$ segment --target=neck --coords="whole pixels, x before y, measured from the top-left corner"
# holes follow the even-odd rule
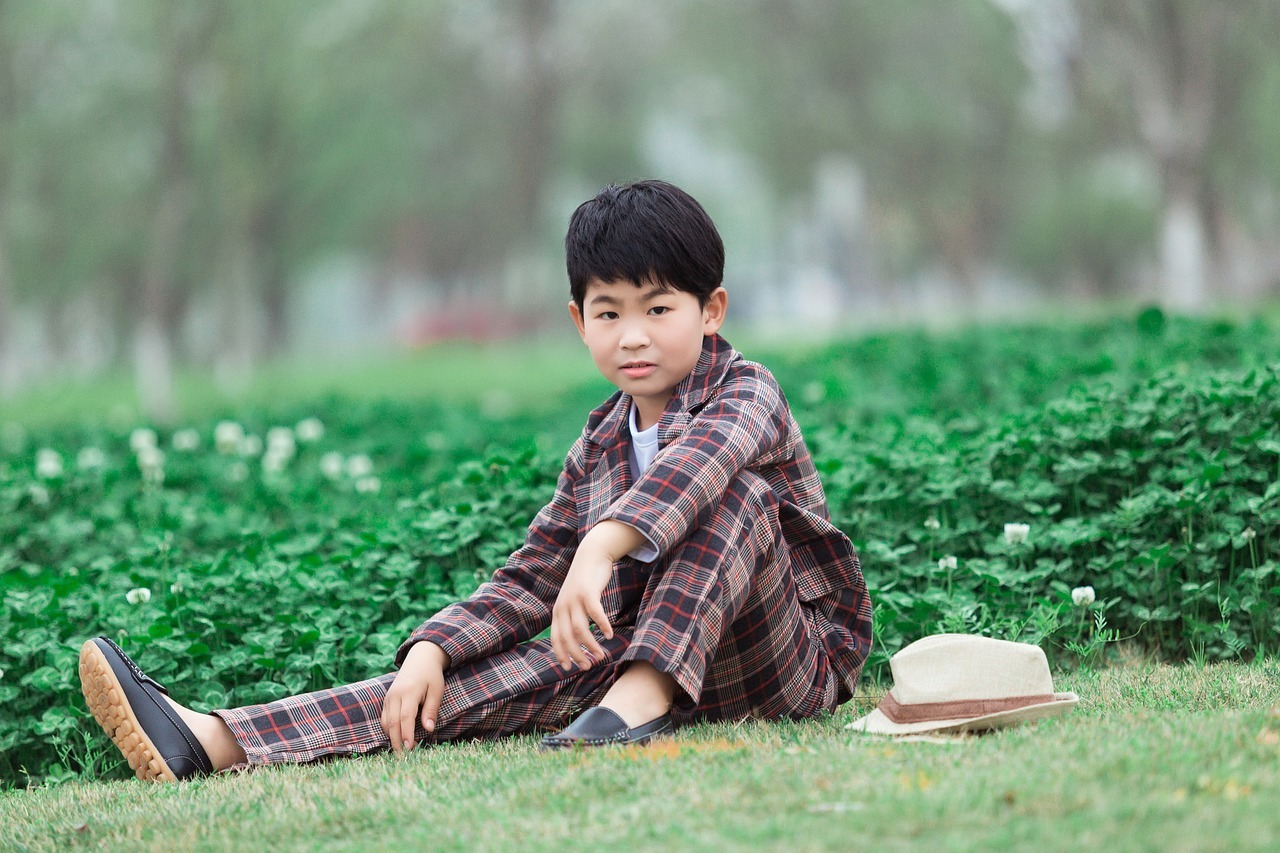
[[[654,404],[645,404],[634,398],[633,399],[633,406],[635,407],[636,423],[636,428],[641,431],[645,430],[657,423],[661,416],[665,403],[661,407]]]

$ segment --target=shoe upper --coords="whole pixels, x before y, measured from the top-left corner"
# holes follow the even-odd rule
[[[95,639],[120,683],[138,726],[154,746],[170,769],[179,779],[214,772],[212,762],[194,734],[163,697],[168,691],[147,675],[110,639],[102,637]]]
[[[656,736],[672,732],[674,728],[670,714],[666,714],[650,722],[630,729],[617,713],[609,709],[597,706],[585,711],[561,732],[544,737],[542,743],[544,747],[553,748],[577,745],[590,746],[600,746],[612,744],[642,744]]]

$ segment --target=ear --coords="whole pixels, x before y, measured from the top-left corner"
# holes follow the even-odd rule
[[[582,313],[576,302],[571,300],[568,304],[569,312],[580,337],[585,344],[585,328]]]
[[[704,335],[715,334],[721,327],[726,317],[728,296],[725,288],[721,286],[711,293],[703,309],[703,316],[704,322],[703,331]]]

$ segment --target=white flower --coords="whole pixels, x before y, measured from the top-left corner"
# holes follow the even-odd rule
[[[1011,546],[1025,543],[1029,537],[1030,527],[1028,524],[1015,523],[1006,523],[1004,526],[1004,537],[1006,544]]]
[[[1,667],[0,669],[0,679],[3,679],[4,675],[4,671]]]
[[[324,434],[324,424],[317,418],[313,417],[309,417],[298,422],[295,429],[298,440],[308,444],[319,440]]]
[[[151,596],[151,591],[147,588],[135,588],[127,591],[126,598],[129,603],[134,605],[149,602]]]
[[[938,561],[938,566],[940,570],[954,570],[957,568],[958,564],[957,558],[953,555],[946,555]]]
[[[930,516],[924,522],[923,526],[927,529],[933,531],[940,529],[940,523],[936,517]]]
[[[138,452],[136,458],[138,466],[142,469],[163,466],[166,457],[164,452],[156,447],[145,447]]]
[[[236,461],[228,465],[226,471],[225,475],[228,480],[232,482],[242,482],[247,479],[249,471],[247,464],[241,461]]]
[[[332,451],[324,454],[320,460],[320,468],[323,474],[328,478],[334,480],[338,479],[342,476],[345,465],[345,461],[341,453]]]
[[[171,441],[173,448],[178,451],[191,451],[198,448],[200,441],[199,433],[195,429],[187,428],[176,431],[173,435]]]
[[[214,432],[215,446],[220,453],[229,454],[238,452],[241,441],[244,437],[243,427],[239,423],[234,421],[225,420],[216,424]]]
[[[373,466],[371,458],[364,454],[355,454],[347,459],[346,464],[346,472],[349,477],[356,479],[369,476],[373,471]]]
[[[1073,589],[1071,593],[1072,601],[1076,606],[1087,607],[1093,604],[1096,600],[1095,591],[1092,586],[1081,586]]]
[[[37,483],[31,483],[28,487],[28,492],[33,502],[38,505],[48,505],[50,498],[50,494],[47,488]]]
[[[380,479],[375,476],[366,476],[356,480],[355,487],[357,492],[366,493],[376,493],[380,491],[381,485]]]
[[[170,593],[175,595],[181,593],[183,590],[182,584],[175,582],[170,585]]]
[[[1251,527],[1246,527],[1241,533],[1242,538],[1247,542],[1251,542],[1255,540],[1256,536],[1256,531]]]
[[[63,473],[63,463],[61,455],[55,450],[48,448],[42,448],[37,451],[35,469],[36,476],[41,479],[51,479],[61,477]]]
[[[261,462],[262,468],[265,473],[273,474],[281,472],[287,464],[289,457],[270,449],[262,456]]]
[[[77,455],[77,467],[81,469],[89,469],[102,467],[105,463],[105,456],[101,450],[96,447],[89,446],[81,449]]]
[[[136,453],[140,452],[146,448],[155,448],[157,445],[157,436],[154,430],[146,427],[141,427],[133,430],[130,436],[129,442],[131,450]]]
[[[268,452],[273,453],[279,456],[292,457],[296,451],[294,436],[292,430],[286,427],[272,427],[267,434],[267,446]]]
[[[243,437],[239,443],[238,451],[241,456],[250,457],[260,456],[263,451],[263,444],[262,439],[255,435],[250,434]]]
[[[163,465],[165,460],[164,452],[155,447],[145,447],[138,452],[136,460],[145,482],[156,484],[162,483],[164,479]]]

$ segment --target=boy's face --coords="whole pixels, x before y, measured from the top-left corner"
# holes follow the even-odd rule
[[[665,290],[649,281],[638,287],[628,281],[606,283],[594,278],[587,286],[581,310],[574,301],[569,304],[570,314],[599,371],[612,383],[636,401],[638,426],[646,429],[659,419],[676,385],[691,373],[701,353],[704,336],[713,334],[721,328],[727,305],[727,292],[718,287],[701,308],[695,295],[679,290]]]

